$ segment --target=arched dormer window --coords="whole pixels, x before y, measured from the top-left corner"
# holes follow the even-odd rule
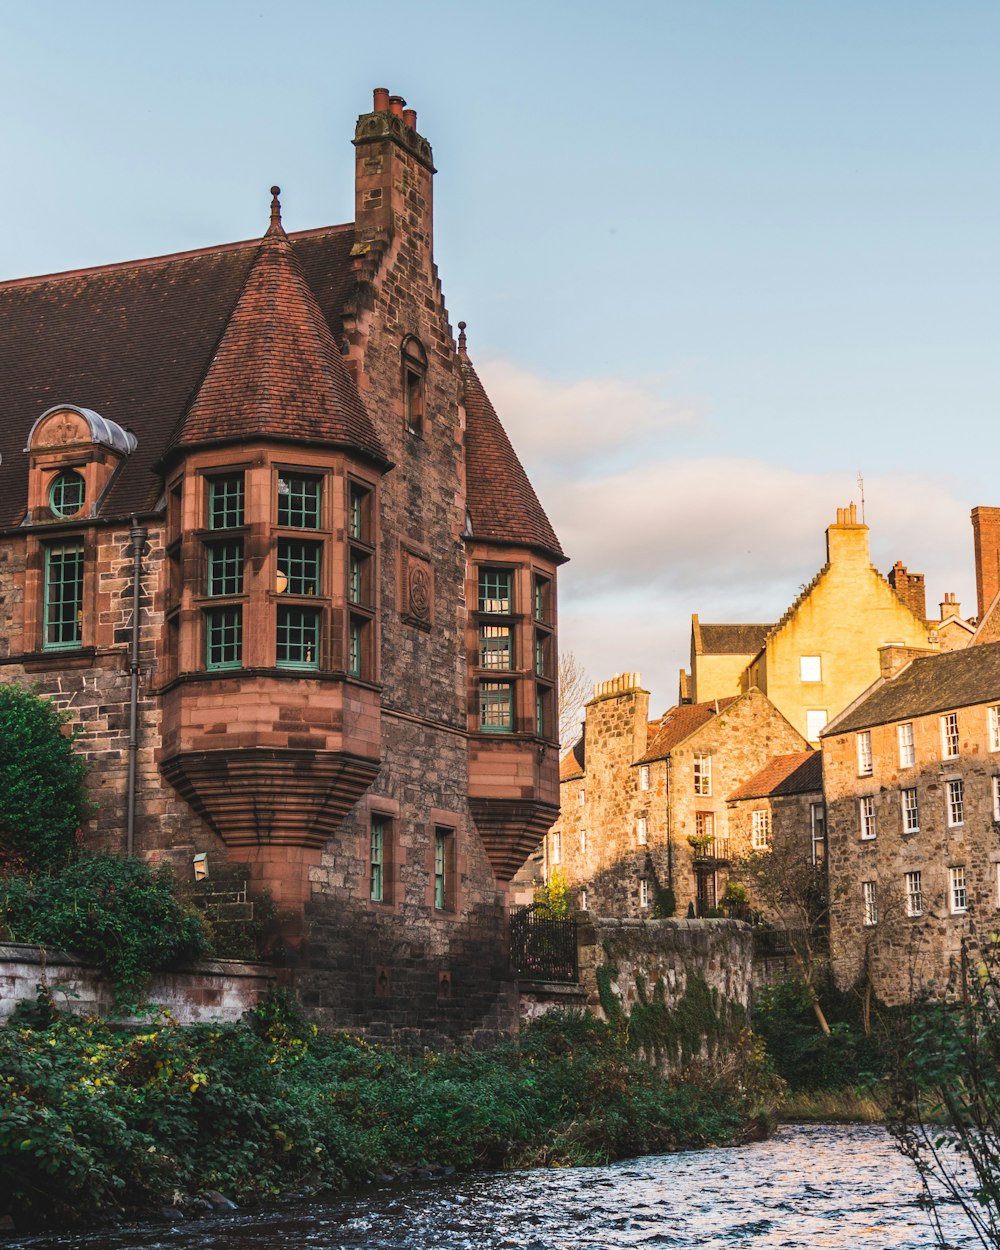
[[[50,509],[54,517],[62,519],[73,517],[83,509],[86,496],[86,484],[83,475],[75,470],[64,470],[56,475],[50,484],[48,496]]]
[[[93,410],[69,404],[59,404],[47,410],[33,423],[25,449],[29,457],[29,489],[26,524],[33,524],[94,516],[117,468],[136,448],[135,436]]]
[[[404,338],[401,347],[401,368],[404,428],[411,434],[422,437],[425,431],[425,383],[427,367],[427,356],[422,344],[411,334]]]

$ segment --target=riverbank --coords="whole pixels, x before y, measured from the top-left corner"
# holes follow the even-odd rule
[[[884,1109],[868,1090],[860,1088],[849,1087],[844,1089],[826,1090],[788,1090],[776,1109],[777,1119],[783,1123],[850,1124],[880,1124],[885,1122]]]
[[[198,1211],[217,1194],[243,1205],[288,1194],[340,1189],[419,1170],[593,1164],[645,1154],[738,1143],[768,1132],[777,1091],[751,1034],[744,1035],[720,1065],[698,1063],[677,1079],[666,1079],[629,1046],[628,1035],[592,1018],[552,1013],[525,1031],[519,1040],[482,1053],[458,1051],[403,1056],[350,1036],[319,1034],[279,1002],[260,1008],[247,1025],[178,1027],[161,1016],[139,1031],[119,1031],[105,1021],[26,1015],[0,1030],[0,1216],[9,1216],[18,1230]]]

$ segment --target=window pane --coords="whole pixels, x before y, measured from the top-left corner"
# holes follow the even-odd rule
[[[821,682],[821,656],[800,656],[800,679],[804,682]]]
[[[282,473],[278,481],[278,498],[277,525],[298,528],[317,529],[320,525],[320,487],[321,483],[319,478],[289,473]]]
[[[81,510],[85,501],[85,482],[83,476],[76,472],[68,471],[58,474],[51,484],[49,495],[50,509],[56,517],[71,517]]]
[[[508,626],[481,626],[480,631],[480,653],[479,662],[481,668],[509,670],[512,666],[511,641],[511,632]]]
[[[206,615],[206,661],[208,669],[216,669],[240,667],[242,654],[242,611],[238,605],[210,610]]]
[[[912,721],[898,726],[899,763],[901,767],[911,767],[915,762],[913,727]]]
[[[208,485],[209,497],[209,511],[208,524],[210,529],[220,529],[238,527],[244,525],[244,482],[243,473],[210,478]]]
[[[207,594],[212,596],[241,594],[243,590],[244,568],[242,539],[236,539],[229,542],[208,544],[208,579]]]
[[[382,817],[373,816],[371,822],[371,838],[370,861],[371,866],[370,889],[370,896],[373,901],[383,901],[384,891],[384,853],[385,821]]]
[[[322,544],[318,542],[292,539],[280,539],[278,543],[278,587],[285,583],[285,593],[296,595],[318,595],[321,589],[320,580]]]
[[[82,637],[82,615],[84,556],[82,543],[49,544],[45,549],[45,570],[43,620],[43,645],[45,649],[65,649],[79,647]]]
[[[446,830],[438,829],[435,833],[434,905],[437,910],[445,909],[447,896],[447,844],[449,835]]]
[[[278,608],[276,658],[277,666],[318,669],[319,663],[319,645],[320,611],[316,609],[281,604]]]
[[[355,677],[363,677],[364,659],[364,638],[367,622],[360,617],[351,617],[349,623],[348,648],[348,674]]]
[[[483,682],[480,687],[480,729],[490,732],[513,732],[513,688],[507,683]]]
[[[500,614],[509,614],[511,610],[511,593],[512,573],[508,570],[481,568],[479,572],[478,591],[478,610],[483,613]]]
[[[348,534],[351,539],[362,541],[370,541],[368,521],[369,492],[355,485],[351,485],[349,493],[348,520]]]

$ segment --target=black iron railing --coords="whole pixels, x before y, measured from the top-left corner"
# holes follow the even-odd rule
[[[510,918],[510,939],[512,964],[516,975],[522,979],[568,983],[578,982],[577,933],[576,920],[572,917],[550,918],[536,904],[513,911]]]

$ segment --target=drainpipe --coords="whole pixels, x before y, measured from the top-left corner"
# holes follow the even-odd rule
[[[129,858],[134,855],[138,732],[138,701],[140,646],[140,610],[142,559],[148,531],[138,524],[137,518],[132,516],[130,534],[132,546],[132,626],[129,652],[130,702],[128,752],[127,823],[126,853]]]
[[[673,874],[672,816],[671,756],[667,755],[665,763],[666,767],[667,831],[667,856],[668,886],[672,891],[674,887]]]

